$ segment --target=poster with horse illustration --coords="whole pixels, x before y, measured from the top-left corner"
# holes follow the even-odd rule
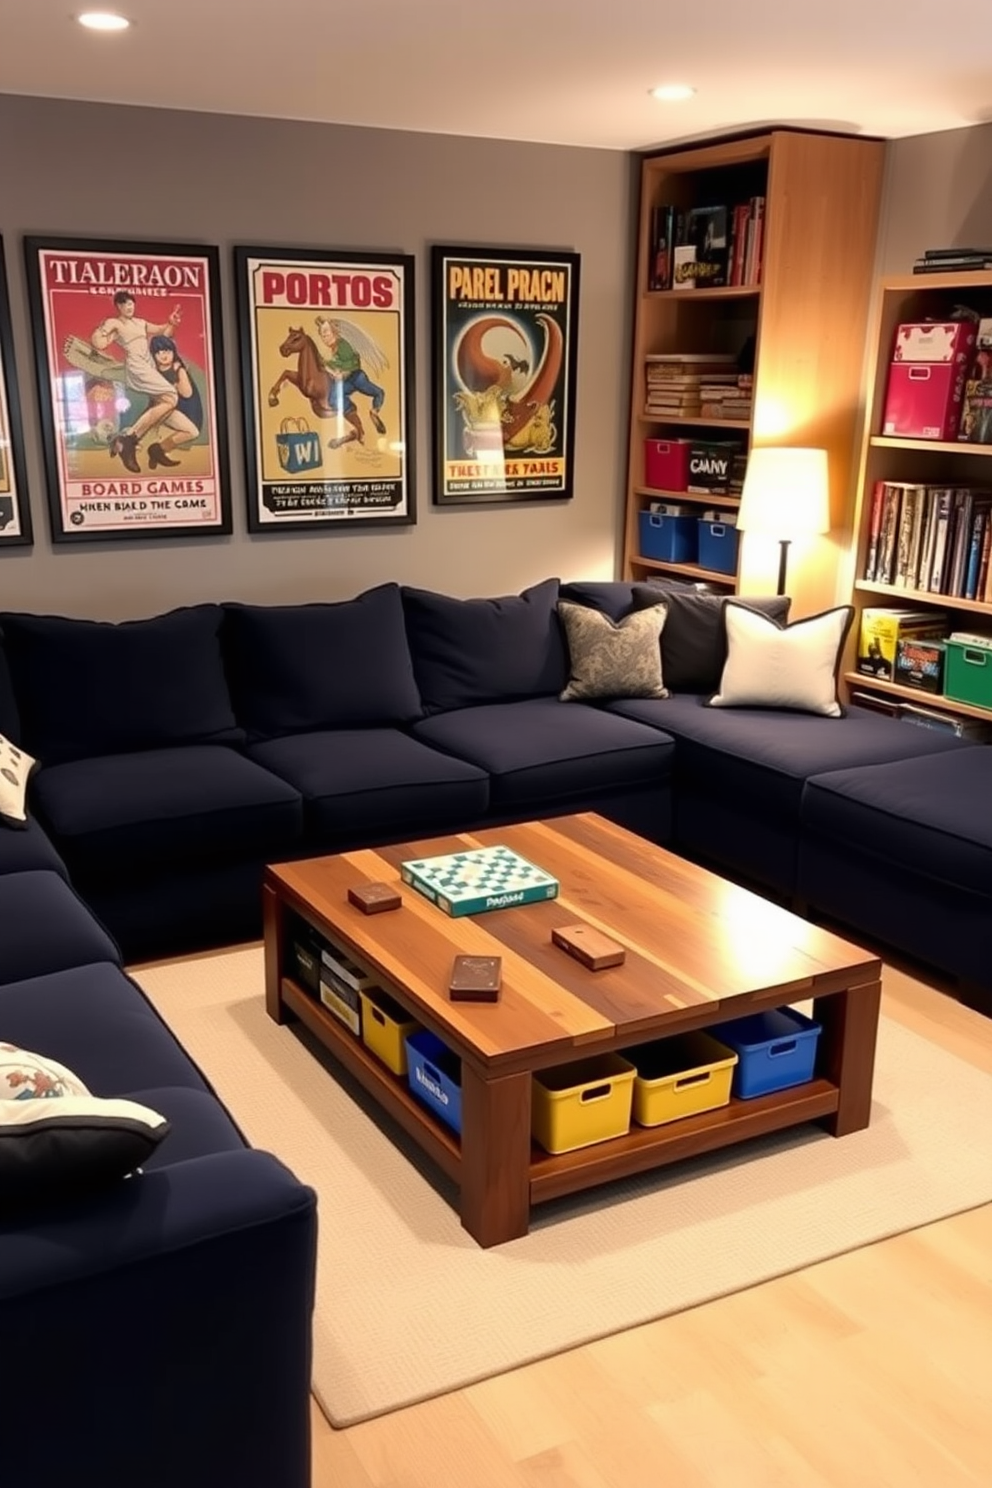
[[[409,256],[237,247],[235,260],[241,351],[249,530],[255,533],[415,523],[413,439],[413,258]]]
[[[0,548],[29,545],[33,541],[23,457],[18,392],[15,376],[3,245],[0,239]]]
[[[439,504],[529,501],[571,498],[574,474],[575,378],[580,255],[565,252],[433,247],[432,282],[434,333],[434,392],[435,502]]]
[[[205,246],[27,238],[25,248],[53,541],[65,542],[229,534],[231,525],[217,248]]]

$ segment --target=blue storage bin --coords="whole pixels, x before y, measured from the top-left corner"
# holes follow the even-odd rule
[[[721,573],[735,574],[737,570],[739,534],[736,527],[720,522],[698,520],[698,562],[701,567]]]
[[[712,1035],[738,1053],[738,1062],[733,1076],[732,1095],[744,1100],[805,1083],[813,1078],[820,1025],[790,1007],[753,1014],[710,1028]]]
[[[460,1134],[462,1117],[461,1060],[430,1030],[420,1030],[405,1039],[409,1085],[412,1093],[456,1132]]]
[[[639,515],[640,556],[675,562],[695,563],[697,559],[699,528],[698,519],[692,516],[674,516],[659,512],[641,511]]]

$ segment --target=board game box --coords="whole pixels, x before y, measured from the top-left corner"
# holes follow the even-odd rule
[[[471,915],[556,898],[560,888],[558,880],[507,847],[494,846],[401,863],[401,876],[404,881],[451,916]]]

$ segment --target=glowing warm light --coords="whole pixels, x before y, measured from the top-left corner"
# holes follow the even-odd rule
[[[81,14],[78,18],[79,24],[88,29],[107,32],[117,32],[129,28],[131,22],[125,17],[116,13],[106,12],[88,12]]]
[[[651,96],[659,101],[670,102],[684,101],[695,95],[696,89],[688,84],[674,83],[659,84],[651,90]]]

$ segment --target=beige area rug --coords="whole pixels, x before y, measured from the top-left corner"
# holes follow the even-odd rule
[[[836,1141],[813,1127],[797,1129],[536,1209],[530,1235],[489,1251],[480,1250],[461,1228],[448,1189],[420,1157],[384,1117],[379,1125],[358,1086],[337,1084],[296,1026],[277,1026],[264,1014],[262,951],[252,947],[141,970],[136,977],[255,1145],[274,1152],[319,1193],[320,1236],[314,1342],[314,1392],[332,1425],[342,1427],[729,1293],[992,1199],[992,1079],[886,1018],[881,1025],[872,1126],[867,1131]]]

